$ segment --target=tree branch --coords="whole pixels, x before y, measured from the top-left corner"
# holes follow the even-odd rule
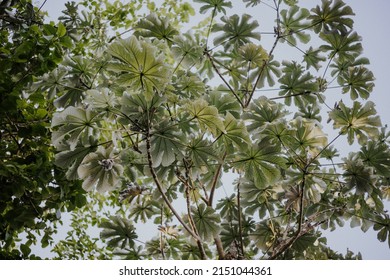
[[[285,252],[288,249],[295,243],[295,241],[303,235],[312,230],[313,226],[312,226],[309,221],[303,228],[303,215],[304,193],[306,170],[304,170],[303,178],[300,187],[300,206],[298,218],[298,228],[294,236],[284,240],[278,245],[276,247],[273,251],[269,259],[275,259]]]
[[[187,214],[190,225],[191,226],[193,231],[196,235],[200,237],[191,213],[191,210],[190,205],[191,207],[190,198],[190,190],[191,186],[190,181],[189,168],[185,159],[183,159],[183,161],[185,168],[186,172],[185,173],[186,178],[184,179],[186,180],[184,185],[185,185],[186,202],[187,208]],[[202,260],[208,259],[207,258],[204,247],[201,241],[197,239],[197,243],[201,257]]]
[[[211,207],[213,203],[213,200],[216,187],[218,180],[219,177],[222,170],[223,163],[226,157],[227,153],[228,152],[225,152],[222,158],[222,162],[218,167],[214,176],[213,179],[211,187],[210,194],[207,205]]]
[[[238,219],[239,237],[240,248],[242,255],[242,257],[245,258],[244,245],[243,240],[242,221],[241,203],[240,194],[240,180],[237,185],[237,199],[238,215]]]
[[[211,56],[208,50],[205,50],[204,52],[210,61],[214,70],[215,70],[218,75],[229,89],[240,104],[242,108],[243,106],[244,108],[244,104],[240,98],[236,93],[234,90],[226,80],[222,74],[220,72],[216,65],[214,60]]]
[[[197,241],[201,241],[201,240],[197,234],[185,223],[171,203],[163,190],[162,186],[153,167],[153,163],[151,155],[151,145],[149,129],[148,129],[146,137],[147,154],[148,164],[149,169],[152,175],[152,177],[164,201],[170,209],[174,215],[187,232]]]

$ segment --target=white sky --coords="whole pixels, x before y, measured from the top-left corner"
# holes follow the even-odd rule
[[[364,56],[370,59],[371,64],[368,68],[373,71],[376,78],[374,91],[369,99],[375,102],[378,113],[381,117],[383,124],[390,124],[390,108],[388,84],[390,80],[390,71],[387,70],[390,64],[390,56],[388,50],[389,39],[388,38],[388,28],[390,25],[390,17],[388,13],[390,9],[390,1],[386,0],[344,0],[347,4],[351,6],[356,15],[354,18],[355,23],[354,28],[363,39]],[[363,259],[390,259],[390,250],[386,242],[384,243],[379,242],[376,237],[377,232],[370,230],[365,234],[359,228],[351,229],[347,223],[343,228],[339,228],[335,231],[331,233],[326,233],[330,247],[338,252],[345,253],[347,248],[357,253],[359,250],[363,255]],[[246,11],[253,15],[258,22],[263,31],[272,31],[274,15],[271,10],[262,5]],[[51,18],[55,20],[63,9],[66,1],[58,0],[47,0],[43,10],[47,10]],[[322,2],[319,0],[300,0],[298,4],[311,8]],[[241,1],[233,0],[234,12],[241,13],[241,9],[238,5]],[[262,35],[262,43],[266,49],[266,35]],[[44,2],[43,0],[34,1],[38,6]],[[259,17],[256,17],[255,9],[259,10]],[[341,99],[344,96],[338,95],[335,100]],[[390,209],[390,204],[387,202],[387,209]],[[279,53],[277,49],[274,53]],[[343,99],[348,99],[347,95]],[[264,9],[268,9],[266,13]]]

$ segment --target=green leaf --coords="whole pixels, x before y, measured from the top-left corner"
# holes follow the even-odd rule
[[[309,22],[306,21],[310,14],[308,10],[304,8],[300,8],[297,6],[293,6],[286,10],[280,10],[280,22],[282,30],[282,40],[285,40],[291,44],[296,46],[296,41],[295,36],[303,43],[308,43],[310,39],[310,35],[305,33],[304,30],[309,26]]]
[[[252,6],[250,7],[253,7],[257,5],[262,4],[260,3],[264,0],[243,0],[244,3],[248,3],[246,5],[246,7]]]
[[[125,87],[130,86],[135,90],[140,89],[144,90],[149,100],[153,97],[153,89],[156,89],[160,91],[164,89],[166,84],[169,80],[171,75],[170,70],[164,61],[164,57],[159,52],[158,48],[153,45],[149,42],[139,39],[133,36],[125,40],[122,39],[115,42],[109,46],[108,53],[115,59],[107,65],[107,69],[113,71],[118,74],[116,82]]]
[[[197,139],[192,139],[187,148],[188,157],[191,159],[193,165],[197,167],[207,167],[211,162],[212,161],[219,161],[219,157],[215,150],[215,149],[210,142],[201,138],[195,138]]]
[[[159,209],[154,206],[150,201],[143,201],[140,203],[138,203],[133,206],[132,207],[130,212],[129,217],[133,218],[136,224],[139,220],[145,223],[154,215],[158,213],[159,213]]]
[[[57,36],[61,38],[61,37],[65,36],[67,32],[66,27],[62,24],[64,23],[60,22],[58,23],[57,32]]]
[[[230,8],[232,8],[232,5],[230,1],[222,0],[194,0],[194,2],[204,4],[204,5],[200,7],[200,13],[204,14],[205,13],[210,9],[213,9],[213,14],[216,12],[223,12],[225,15],[226,13],[225,7]]]
[[[175,36],[173,39],[174,44],[171,49],[173,55],[176,60],[184,67],[191,67],[195,65],[197,66],[200,65],[203,60],[203,50],[199,41],[199,38],[196,37],[191,33],[188,32],[183,34]]]
[[[202,203],[197,207],[191,207],[192,218],[193,218],[196,227],[202,240],[210,241],[221,232],[220,222],[221,223],[220,217],[213,208],[206,205]]]
[[[318,71],[320,68],[321,67],[320,62],[326,60],[326,58],[320,54],[321,52],[321,50],[319,49],[315,49],[311,46],[305,53],[303,57],[303,60],[306,64],[306,69],[308,69],[311,67],[315,68]]]
[[[245,175],[249,180],[253,180],[258,188],[263,188],[278,181],[280,177],[280,169],[278,168],[285,166],[286,161],[280,154],[280,150],[266,141],[262,141],[256,146],[250,147],[247,152],[243,152],[238,154],[238,159],[233,162],[233,166],[240,169],[245,171]]]
[[[149,37],[156,38],[160,40],[167,40],[170,44],[172,41],[174,36],[178,34],[178,32],[170,23],[169,18],[160,16],[154,13],[153,13],[139,20],[135,28],[136,32],[133,34],[138,37]]]
[[[80,164],[86,155],[90,153],[94,148],[91,146],[78,146],[73,150],[65,150],[60,152],[55,155],[55,164],[66,170],[66,176],[68,180],[75,180],[79,178],[77,174],[77,169]]]
[[[303,67],[295,62],[283,62],[284,67],[283,70],[283,74],[279,81],[281,83],[279,95],[285,97],[285,102],[287,105],[291,105],[291,99],[293,98],[296,105],[304,106],[305,102],[314,103],[316,102],[317,98],[313,93],[318,92],[318,85],[313,76],[308,72],[304,73]]]
[[[254,72],[251,77],[252,78],[257,78],[258,75],[260,75],[260,79],[258,85],[257,83],[257,88],[263,88],[265,84],[266,80],[270,87],[273,87],[275,84],[274,76],[279,77],[281,76],[280,63],[272,58],[275,58],[272,54],[266,64],[259,69],[258,71],[262,71],[260,72]]]
[[[102,222],[99,226],[99,228],[103,228],[103,230],[100,234],[100,238],[108,240],[107,245],[112,248],[121,247],[119,248],[123,249],[128,246],[133,248],[134,244],[134,240],[138,237],[135,231],[135,228],[132,222],[119,216],[110,216],[110,220]]]
[[[310,247],[313,246],[317,238],[315,235],[311,234],[305,234],[297,239],[293,244],[292,247],[293,250],[297,250],[299,252],[303,252]]]
[[[339,0],[330,1],[322,0],[322,4],[321,7],[318,5],[311,10],[312,14],[309,18],[315,32],[318,33],[321,31],[326,32],[337,32],[343,34],[353,27],[353,21],[350,17],[354,15],[352,8],[346,5],[343,1]]]
[[[241,109],[240,105],[234,97],[230,94],[224,94],[220,92],[216,91],[212,91],[207,97],[207,99],[210,105],[215,106],[218,110],[219,113],[225,115],[229,113],[235,117],[235,118],[239,118],[241,113]]]
[[[155,168],[161,165],[165,167],[169,166],[175,161],[177,156],[182,157],[182,153],[181,150],[184,145],[181,141],[179,137],[180,134],[177,130],[177,126],[172,126],[169,121],[163,121],[150,133],[152,134],[151,141],[151,153],[153,160],[153,164]]]
[[[263,96],[259,98],[254,100],[253,100],[249,106],[248,111],[243,114],[243,119],[248,123],[247,128],[250,133],[256,132],[258,133],[262,131],[268,126],[273,123],[278,123],[287,115],[287,111],[283,110],[283,105],[270,100]]]
[[[251,68],[262,67],[269,59],[268,53],[267,52],[262,46],[251,43],[247,43],[239,48],[238,50],[239,56],[239,60],[243,62],[244,62],[244,66]]]
[[[104,192],[112,190],[116,188],[121,184],[120,177],[123,172],[123,167],[120,163],[120,160],[118,156],[114,155],[114,152],[112,148],[106,150],[103,146],[99,146],[96,152],[88,154],[83,160],[77,170],[79,177],[84,181],[82,186],[84,190],[91,191],[96,185],[96,190],[99,192]]]
[[[357,227],[361,225],[361,221],[358,217],[354,216],[351,218],[351,222],[350,224],[351,228]]]
[[[377,237],[380,242],[385,242],[387,238],[388,235],[390,234],[388,229],[387,228],[383,228],[378,232]]]
[[[349,67],[347,71],[342,72],[338,77],[337,81],[342,87],[342,93],[344,94],[349,92],[353,101],[359,97],[367,99],[372,91],[374,86],[374,78],[373,73],[363,66],[358,67]]]
[[[212,29],[213,32],[223,32],[222,34],[217,36],[214,40],[214,45],[220,45],[224,46],[225,51],[236,49],[245,44],[252,42],[249,40],[253,39],[260,40],[260,33],[253,31],[259,26],[257,20],[250,22],[251,16],[247,14],[243,14],[240,21],[239,15],[234,15],[229,17],[225,16],[221,18],[221,19],[224,24],[215,24]]]
[[[351,58],[340,57],[333,59],[334,63],[330,64],[330,68],[334,68],[331,72],[331,76],[333,77],[341,75],[341,74],[347,72],[349,68],[362,67],[365,65],[369,65],[371,63],[370,62],[367,58],[363,57],[359,57],[359,58],[355,57]]]
[[[233,115],[228,112],[225,118],[224,123],[225,130],[222,135],[222,139],[227,142],[228,145],[232,142],[236,144],[239,147],[245,147],[245,146],[250,144],[251,143],[248,132],[247,132],[245,124],[241,121],[237,120]]]
[[[52,99],[64,90],[66,83],[66,77],[68,73],[68,71],[63,67],[59,67],[48,73],[44,74],[42,77],[38,78],[37,82],[33,84],[32,88],[35,89],[40,89],[43,91],[47,91],[48,95],[48,99]]]
[[[378,127],[382,126],[379,116],[375,116],[376,112],[374,103],[370,101],[366,103],[363,107],[361,103],[354,101],[352,108],[348,108],[341,100],[337,107],[329,113],[329,117],[334,121],[333,127],[336,129],[340,129],[340,134],[347,134],[348,138],[348,143],[350,144],[354,143],[355,135],[360,145],[362,145],[366,143],[368,139],[376,139],[379,135],[379,131]]]
[[[177,71],[178,80],[176,82],[177,89],[179,95],[188,98],[193,98],[191,99],[197,98],[204,94],[206,90],[205,83],[201,80],[199,76],[190,72],[185,73],[182,71]]]
[[[250,235],[251,239],[255,242],[256,246],[263,250],[266,250],[270,248],[275,241],[275,234],[271,228],[264,222],[262,222],[257,225],[255,231]]]
[[[83,145],[89,143],[91,136],[97,136],[96,126],[99,121],[98,114],[94,112],[89,108],[86,109],[77,107],[69,106],[64,111],[56,113],[53,116],[52,123],[51,127],[53,128],[52,141],[55,147],[59,147],[62,145],[69,145],[70,150],[74,150],[78,144]]]
[[[146,131],[148,120],[151,121],[149,118],[151,118],[151,112],[157,112],[161,107],[161,103],[165,100],[158,95],[154,95],[151,99],[147,99],[147,97],[142,92],[136,91],[130,91],[128,92],[124,92],[121,101],[121,111],[123,115],[122,122],[127,124],[130,122],[131,127],[130,128],[135,131]]]
[[[369,140],[366,145],[361,147],[361,151],[359,153],[360,158],[362,158],[363,162],[368,165],[374,167],[378,174],[382,175],[386,177],[390,177],[390,151],[388,146],[384,142],[374,141]]]
[[[361,38],[355,31],[344,36],[339,36],[341,35],[333,33],[327,34],[320,34],[321,39],[328,43],[328,45],[321,45],[320,50],[324,52],[330,52],[329,57],[332,58],[336,56],[342,59],[351,60],[358,56],[362,53],[362,49]]]
[[[372,167],[368,167],[356,154],[350,153],[348,157],[344,159],[345,163],[344,167],[345,171],[343,175],[346,181],[346,185],[347,189],[356,188],[356,194],[372,193],[373,189],[376,179],[373,173]]]
[[[312,157],[315,157],[322,149],[326,147],[327,143],[327,138],[326,134],[322,131],[321,126],[317,121],[313,120],[304,119],[300,117],[296,117],[295,119],[290,122],[295,129],[291,136],[289,143],[292,149],[297,151],[299,149],[306,152],[310,153]]]
[[[31,253],[31,249],[30,246],[29,246],[26,244],[21,244],[20,247],[21,252],[23,253],[23,257],[27,259],[30,253]]]
[[[95,89],[94,89],[86,91],[86,94],[85,103],[90,104],[92,108],[97,109],[101,109],[99,110],[104,111],[109,110],[117,105],[117,98],[113,92],[112,92],[107,88],[103,88],[99,90]]]
[[[189,103],[185,106],[191,117],[197,120],[202,130],[208,129],[213,135],[217,135],[219,131],[224,131],[224,125],[220,116],[219,116],[217,108],[208,105],[207,101],[202,99],[198,99]]]

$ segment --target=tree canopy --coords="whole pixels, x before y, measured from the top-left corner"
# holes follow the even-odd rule
[[[59,20],[47,22],[44,6],[36,7],[29,0],[3,1],[0,7],[0,159],[0,259],[32,259],[41,257],[31,253],[32,245],[50,248],[56,259],[361,259],[360,253],[339,254],[327,245],[323,230],[335,230],[347,223],[364,231],[373,228],[379,241],[390,244],[390,218],[383,202],[390,199],[390,164],[389,135],[369,97],[374,90],[374,76],[369,67],[369,59],[362,56],[362,40],[353,26],[354,11],[341,0],[313,1],[309,9],[292,0],[243,0],[244,12],[236,15],[236,1],[216,0],[194,0],[202,17],[190,20],[196,12],[191,4],[183,1],[166,0],[159,3],[147,0],[128,1],[88,0],[66,3]],[[62,241],[53,238],[63,223],[62,213],[71,213],[70,230]],[[262,22],[259,13],[273,13],[273,22]],[[91,228],[101,231],[98,239],[88,235]],[[144,224],[153,234],[144,240]],[[234,178],[233,184],[226,181],[226,177]]]

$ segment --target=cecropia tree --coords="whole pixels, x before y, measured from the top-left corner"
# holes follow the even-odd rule
[[[147,1],[148,15],[141,15],[142,0],[129,3],[101,1],[107,8],[92,1],[82,1],[84,10],[79,13],[76,4],[68,4],[57,26],[73,40],[61,63],[43,75],[36,75],[27,91],[45,93],[55,107],[51,123],[51,143],[55,149],[54,162],[70,182],[78,182],[86,192],[84,206],[73,211],[73,226],[82,225],[53,248],[58,258],[201,259],[319,259],[361,258],[350,253],[343,257],[327,246],[321,230],[339,228],[347,222],[366,231],[371,227],[378,232],[378,239],[390,245],[390,218],[382,203],[390,197],[389,179],[390,165],[389,136],[369,98],[374,86],[374,77],[368,66],[369,60],[361,56],[363,48],[360,37],[353,27],[353,10],[340,0],[325,0],[310,3],[311,8],[305,8],[290,0],[258,1],[194,0],[203,17],[187,32],[182,25],[194,11],[188,3],[166,1],[160,6]],[[87,234],[88,225],[101,227],[100,241],[93,241]],[[270,30],[262,28],[262,13],[273,14]],[[142,223],[146,223],[151,238],[143,239]],[[103,242],[105,249],[97,249],[96,242]],[[235,14],[237,5],[243,13]],[[352,147],[345,154],[346,143]],[[232,185],[226,177],[234,178]],[[89,245],[82,248],[81,241]]]

